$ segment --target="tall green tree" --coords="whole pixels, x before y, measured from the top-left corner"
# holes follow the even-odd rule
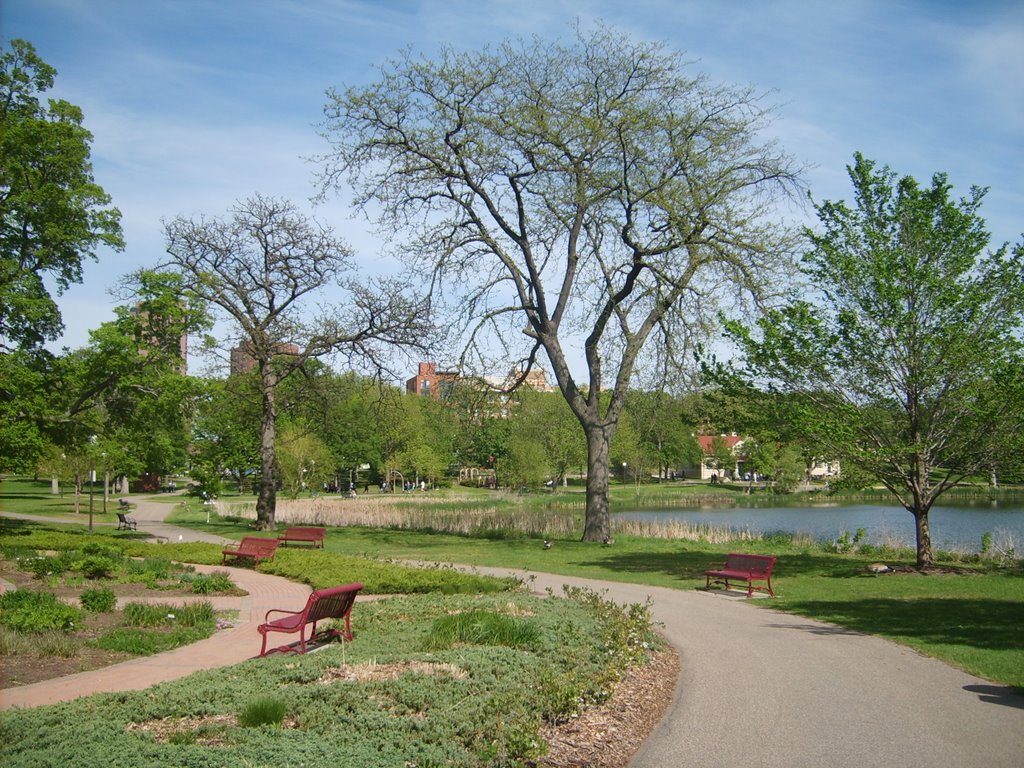
[[[852,465],[885,485],[915,519],[917,564],[926,567],[933,559],[928,513],[939,496],[963,479],[996,466],[1008,448],[1007,437],[1024,429],[1024,416],[1016,398],[1000,396],[1000,388],[1011,392],[1020,369],[1022,324],[1024,320],[1024,247],[988,249],[989,236],[979,212],[985,190],[973,187],[968,196],[955,200],[946,174],[935,174],[929,187],[858,155],[849,170],[855,203],[825,202],[816,206],[820,227],[807,233],[810,246],[803,265],[816,296],[766,314],[755,333],[732,323],[730,330],[741,346],[745,370],[784,391],[800,395],[791,412],[799,416],[801,429],[846,467]]]
[[[56,70],[41,59],[30,42],[14,38],[0,54],[0,353],[18,346],[33,348],[58,337],[63,329],[62,317],[44,281],[50,277],[59,291],[81,281],[83,260],[96,258],[97,249],[103,246],[119,250],[123,248],[119,211],[110,205],[111,199],[93,179],[90,157],[91,133],[82,126],[83,114],[79,107],[57,98],[42,102],[41,95],[53,86]]]
[[[377,82],[330,94],[324,133],[334,147],[325,159],[324,188],[355,189],[357,205],[378,217],[382,232],[391,234],[415,274],[432,276],[435,304],[447,299],[468,357],[480,357],[478,368],[494,368],[487,351],[502,346],[503,356],[525,374],[545,354],[561,390],[587,438],[587,502],[583,539],[602,542],[611,534],[608,501],[609,448],[631,379],[643,351],[663,366],[674,365],[725,296],[761,291],[778,277],[789,233],[765,216],[772,199],[789,188],[795,169],[786,156],[758,133],[771,115],[757,95],[685,74],[681,56],[655,44],[639,43],[601,26],[590,33],[579,29],[569,44],[513,41],[472,54],[444,48],[433,61],[407,54],[383,67]],[[582,348],[584,369],[573,371],[572,354]]]

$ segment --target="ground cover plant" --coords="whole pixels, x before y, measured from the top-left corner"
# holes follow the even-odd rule
[[[277,654],[224,669],[201,673],[143,691],[101,695],[59,705],[7,712],[0,716],[0,761],[10,767],[68,762],[79,766],[200,765],[237,766],[266,765],[271,754],[276,764],[370,766],[521,766],[544,752],[543,726],[571,717],[587,705],[603,701],[630,666],[650,658],[658,645],[646,606],[615,607],[593,592],[581,591],[562,598],[544,598],[518,593],[487,595],[412,595],[359,604],[355,640],[303,656]],[[439,647],[429,642],[438,627],[468,616],[465,626],[481,623],[492,629],[457,632]],[[513,633],[493,627],[518,627]]]

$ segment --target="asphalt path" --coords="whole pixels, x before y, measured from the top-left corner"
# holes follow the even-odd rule
[[[1005,686],[981,679],[889,641],[770,609],[766,600],[748,600],[741,594],[669,589],[502,569],[473,568],[480,572],[518,575],[537,591],[551,590],[560,595],[563,584],[593,588],[623,605],[650,600],[653,617],[680,656],[681,671],[671,708],[631,762],[629,768],[731,768],[756,765],[760,768],[842,768],[887,766],[973,768],[1024,768],[1024,698]],[[171,540],[222,540],[162,523],[171,506],[144,501],[132,512],[141,529]]]

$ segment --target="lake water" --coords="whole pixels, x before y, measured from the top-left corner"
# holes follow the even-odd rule
[[[762,533],[776,531],[807,533],[817,540],[835,540],[845,531],[852,536],[860,527],[867,531],[866,542],[874,545],[898,543],[911,547],[915,541],[914,518],[903,507],[885,504],[823,503],[810,506],[749,506],[721,508],[685,508],[670,510],[634,510],[618,512],[617,516],[648,521],[681,522]],[[972,505],[934,506],[929,515],[933,548],[979,551],[983,534],[992,533],[994,544],[1014,547],[1018,553],[1024,552],[1024,504],[991,502],[986,500]]]

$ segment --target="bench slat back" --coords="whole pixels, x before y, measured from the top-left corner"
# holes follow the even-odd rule
[[[775,556],[758,555],[735,553],[727,554],[725,565],[725,570],[731,570],[754,573],[766,574],[770,572],[776,560]]]
[[[290,527],[285,530],[285,536],[299,535],[307,536],[323,536],[325,533],[325,528],[321,527]]]
[[[314,622],[332,618],[343,618],[351,609],[357,594],[363,587],[363,583],[353,583],[312,592],[308,600],[306,610],[306,622]]]
[[[279,543],[277,539],[271,539],[259,537],[244,537],[242,540],[238,549],[242,552],[251,552],[255,554],[273,554],[275,553]]]

